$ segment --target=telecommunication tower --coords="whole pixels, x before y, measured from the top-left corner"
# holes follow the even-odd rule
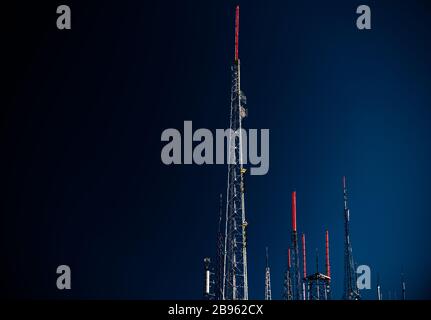
[[[343,298],[346,300],[359,300],[360,296],[359,291],[357,285],[357,277],[355,265],[353,258],[352,249],[349,226],[350,222],[350,214],[348,206],[348,201],[346,181],[346,177],[343,175],[343,185],[344,207],[344,228],[345,232],[344,249],[344,291]]]
[[[292,226],[291,243],[291,247],[292,263],[290,275],[291,275],[292,293],[292,300],[299,300],[303,299],[302,292],[302,288],[301,273],[299,263],[300,265],[300,260],[298,244],[298,239],[296,219],[296,191],[292,191]]]
[[[223,276],[224,254],[224,239],[221,228],[222,224],[223,208],[223,201],[222,194],[220,194],[219,215],[218,229],[217,238],[217,249],[216,262],[217,266],[216,275],[215,298],[217,300],[222,300],[223,292]]]
[[[316,250],[316,272],[313,274],[307,276],[305,280],[307,284],[308,298],[310,300],[328,300],[330,296],[329,295],[329,284],[330,278],[324,274],[319,272],[318,262],[318,258],[317,249]]]
[[[287,268],[284,277],[284,282],[283,299],[286,300],[292,300],[293,296],[292,295],[291,273],[291,253],[290,248],[288,248],[287,253]]]
[[[305,235],[303,232],[302,237],[302,247],[303,265],[303,269],[302,288],[303,300],[307,300],[307,296],[306,279],[307,275],[306,256],[306,248]]]
[[[271,287],[271,280],[269,262],[268,247],[266,247],[266,259],[265,278],[265,294],[264,296],[265,300],[272,300]]]
[[[239,7],[237,5],[235,19],[235,42],[234,61],[232,67],[231,99],[230,118],[230,128],[228,160],[228,176],[226,205],[224,258],[223,277],[223,289],[222,296],[224,300],[248,300],[247,256],[247,241],[246,232],[247,224],[245,212],[244,183],[244,175],[246,171],[243,165],[242,122],[247,113],[246,108],[246,98],[241,90],[240,83],[240,62],[238,53],[239,31]]]

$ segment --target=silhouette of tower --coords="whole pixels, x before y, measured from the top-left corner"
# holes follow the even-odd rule
[[[349,226],[350,222],[350,214],[348,206],[348,199],[347,192],[346,179],[343,175],[343,185],[344,207],[344,232],[345,236],[344,243],[344,291],[343,298],[346,300],[356,300],[360,299],[359,291],[357,285],[357,276],[355,268],[355,264],[353,258],[352,249]]]
[[[235,51],[232,69],[231,104],[230,113],[230,127],[228,163],[228,178],[226,204],[226,213],[224,245],[223,290],[223,300],[248,300],[247,254],[247,245],[246,230],[247,224],[245,212],[244,181],[244,174],[246,171],[243,165],[242,122],[247,113],[245,106],[246,98],[240,88],[240,62],[238,52],[239,28],[239,6],[237,6],[235,20]]]
[[[271,280],[269,262],[268,247],[266,247],[266,259],[265,278],[265,300],[272,300],[271,289]]]

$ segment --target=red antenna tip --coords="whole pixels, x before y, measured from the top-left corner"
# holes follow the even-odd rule
[[[239,33],[239,4],[236,8],[235,26],[235,61],[238,61],[239,57],[238,51]]]

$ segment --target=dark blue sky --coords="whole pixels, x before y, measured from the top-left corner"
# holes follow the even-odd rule
[[[132,298],[136,299],[201,298],[203,287],[203,257],[215,254],[219,193],[226,190],[226,166],[165,166],[160,162],[161,132],[167,128],[182,128],[184,120],[192,120],[195,128],[227,128],[229,112],[230,68],[233,56],[234,1],[187,1],[153,4],[131,1],[68,1],[72,10],[72,31],[56,30],[56,2],[42,4],[19,4],[9,10],[5,41],[8,68],[4,74],[8,83],[1,110],[1,202],[2,296],[28,298]],[[430,43],[431,7],[427,1],[284,1],[241,1],[240,48],[242,87],[248,98],[249,116],[244,124],[248,128],[270,128],[270,168],[267,176],[247,176],[246,208],[249,225],[249,282],[251,298],[263,299],[265,246],[269,246],[274,298],[281,298],[283,275],[290,236],[290,191],[297,190],[298,230],[306,233],[311,269],[315,248],[324,253],[324,231],[329,228],[334,298],[341,298],[343,278],[343,246],[342,175],[348,176],[353,252],[357,263],[371,266],[373,291],[364,293],[364,298],[375,298],[375,276],[379,272],[384,296],[399,294],[401,269],[405,274],[408,298],[429,299],[431,237],[429,231],[431,137],[431,48]],[[72,270],[72,291],[60,292],[55,287],[57,265],[68,264]],[[372,11],[372,31],[358,31],[355,25],[357,5],[369,4]]]

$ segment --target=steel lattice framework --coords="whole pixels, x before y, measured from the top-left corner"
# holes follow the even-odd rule
[[[326,232],[326,274],[320,273],[319,270],[318,254],[316,248],[316,272],[313,274],[304,277],[304,279],[306,290],[306,300],[328,300],[331,298],[330,279],[329,259],[328,254],[328,233]]]
[[[326,275],[317,272],[317,273],[307,276],[305,280],[307,288],[307,300],[330,300],[330,278]]]
[[[292,290],[291,277],[291,273],[290,275],[291,269],[291,260],[290,247],[287,251],[288,260],[287,263],[287,267],[286,271],[284,275],[284,279],[283,298],[285,300],[292,300],[293,298]]]
[[[223,299],[228,300],[248,300],[247,257],[247,249],[246,230],[247,224],[245,212],[244,185],[244,177],[245,169],[243,165],[242,126],[242,121],[246,114],[246,98],[240,88],[240,61],[238,57],[239,13],[239,5],[236,9],[235,30],[235,57],[232,69],[231,104],[230,119],[230,127],[228,161],[228,176],[226,206],[225,229],[225,245],[223,279]]]
[[[269,263],[268,248],[266,248],[266,259],[265,278],[265,292],[264,299],[267,300],[272,300],[271,284],[271,280]]]
[[[222,229],[223,207],[223,201],[222,194],[220,194],[219,218],[218,226],[217,241],[217,262],[216,279],[215,300],[222,300],[223,296],[223,278],[224,256],[224,238],[222,233]]]
[[[359,291],[357,285],[357,276],[355,268],[355,264],[353,259],[352,248],[350,237],[350,232],[349,228],[350,220],[350,214],[348,206],[348,199],[347,192],[346,179],[347,178],[343,177],[343,185],[344,207],[344,227],[345,231],[344,252],[344,290],[343,299],[348,300],[356,300],[360,299]]]
[[[290,274],[292,278],[291,284],[292,286],[292,296],[293,300],[302,300],[302,284],[300,272],[299,261],[300,261],[298,243],[297,236],[297,232],[296,230],[292,232],[292,265],[291,269]]]
[[[291,246],[291,257],[292,261],[290,273],[291,277],[292,295],[293,300],[303,300],[302,291],[302,281],[300,271],[300,260],[298,244],[298,238],[296,220],[296,191],[292,191],[292,223]]]

